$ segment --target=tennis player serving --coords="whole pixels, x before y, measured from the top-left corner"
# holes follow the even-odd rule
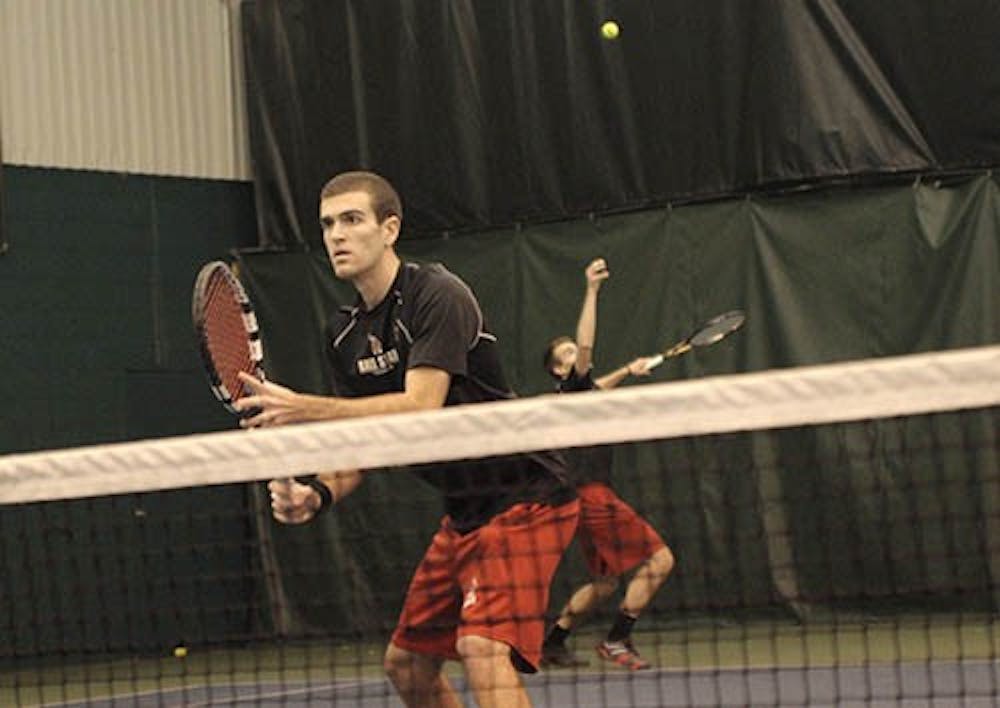
[[[587,663],[568,649],[566,641],[571,631],[600,604],[613,595],[617,588],[619,576],[638,567],[627,587],[616,618],[605,639],[596,648],[600,657],[632,671],[647,668],[651,665],[641,657],[631,641],[631,631],[636,621],[675,566],[673,554],[657,532],[610,487],[612,449],[608,446],[573,449],[570,453],[570,467],[577,483],[581,506],[580,521],[576,534],[593,579],[574,592],[547,635],[543,648],[543,665],[558,667],[580,666]],[[610,275],[606,262],[600,258],[591,262],[585,270],[586,286],[575,338],[561,337],[551,342],[545,353],[544,367],[557,381],[556,390],[561,393],[613,388],[630,376],[648,375],[653,358],[639,358],[594,380],[591,375],[597,320],[597,300],[602,284]]]
[[[579,504],[560,454],[545,452],[413,468],[417,475],[442,491],[446,515],[414,574],[385,657],[387,673],[406,706],[462,706],[441,669],[446,659],[461,660],[472,692],[481,708],[530,706],[517,671],[534,672],[540,660],[550,581],[577,524]],[[245,374],[240,377],[253,392],[234,402],[240,411],[256,411],[240,421],[246,428],[431,409],[514,397],[501,370],[496,337],[490,333],[475,295],[466,284],[439,264],[423,265],[401,262],[394,249],[402,224],[402,204],[389,182],[371,172],[350,172],[334,176],[321,191],[319,215],[326,249],[335,275],[352,283],[359,294],[354,306],[343,308],[330,321],[325,339],[335,396],[306,395]],[[365,476],[361,470],[321,475],[307,483],[281,479],[270,482],[274,518],[286,523],[303,523],[356,489]]]

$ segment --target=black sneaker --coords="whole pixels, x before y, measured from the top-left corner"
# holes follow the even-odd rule
[[[589,665],[589,662],[576,656],[574,652],[565,645],[543,645],[542,650],[541,668],[575,668]]]

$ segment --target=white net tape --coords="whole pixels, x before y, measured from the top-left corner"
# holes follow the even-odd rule
[[[1000,346],[976,348],[707,378],[701,380],[633,386],[611,391],[568,396],[548,396],[422,412],[247,431],[240,430],[0,457],[0,503],[22,503],[269,479],[318,471],[396,466],[581,445],[661,439],[691,435],[756,430],[985,407],[1000,404]]]

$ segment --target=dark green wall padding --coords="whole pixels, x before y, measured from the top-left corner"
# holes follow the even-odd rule
[[[241,183],[5,167],[6,236],[11,249],[0,258],[0,393],[5,403],[0,418],[0,454],[222,429],[234,424],[211,397],[197,358],[190,318],[190,292],[199,265],[257,240],[252,186]],[[0,655],[132,649],[143,651],[161,650],[181,640],[193,642],[246,635],[255,589],[245,578],[254,558],[245,488],[234,486],[0,508]],[[193,512],[188,523],[178,525],[175,514],[183,508]]]

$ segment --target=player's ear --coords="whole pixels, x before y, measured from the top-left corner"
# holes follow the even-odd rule
[[[381,224],[385,238],[385,242],[386,246],[393,246],[398,239],[401,227],[401,221],[399,216],[393,214],[386,217]]]

